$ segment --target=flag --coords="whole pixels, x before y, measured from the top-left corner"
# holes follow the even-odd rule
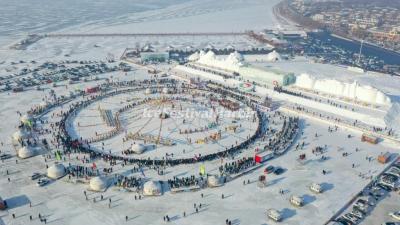
[[[201,176],[205,175],[206,171],[205,173],[205,165],[203,164],[201,165],[200,166],[200,174]]]
[[[61,155],[59,151],[56,151],[56,158],[57,160],[61,160]]]
[[[26,126],[27,125],[30,127],[32,127],[32,122],[33,121],[29,120],[26,122]]]

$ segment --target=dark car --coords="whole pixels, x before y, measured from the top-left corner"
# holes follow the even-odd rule
[[[1,161],[2,160],[8,159],[13,157],[9,154],[1,154],[0,157]]]
[[[275,167],[271,165],[269,166],[267,166],[264,171],[264,173],[270,174],[270,173],[274,172]]]
[[[274,174],[276,175],[279,175],[285,172],[285,169],[281,168],[282,167],[278,167],[274,170]]]
[[[338,218],[336,221],[342,223],[344,225],[353,225],[353,222],[352,222],[347,219],[343,217]]]

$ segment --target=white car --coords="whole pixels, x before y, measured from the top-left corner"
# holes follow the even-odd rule
[[[397,220],[400,220],[400,211],[396,211],[398,212],[393,212],[389,213],[389,217],[390,216]]]

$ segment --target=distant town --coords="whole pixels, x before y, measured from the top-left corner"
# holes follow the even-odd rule
[[[366,41],[391,50],[400,51],[400,3],[398,0],[392,1],[362,1],[358,0],[344,1],[313,1],[295,0],[290,3],[290,6],[303,16],[311,19],[321,25],[331,30],[335,33],[348,37]]]

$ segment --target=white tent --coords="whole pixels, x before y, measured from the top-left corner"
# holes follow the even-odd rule
[[[26,139],[29,137],[30,133],[24,130],[20,129],[14,133],[12,137],[13,137],[13,140],[18,141]]]
[[[143,187],[143,195],[150,196],[162,195],[162,187],[160,183],[161,182],[155,181],[149,181],[145,183]]]
[[[36,152],[35,149],[29,146],[25,146],[21,148],[18,151],[18,157],[22,159],[23,159],[35,156]]]
[[[91,178],[89,185],[90,189],[94,191],[104,191],[108,186],[108,181],[106,177],[102,177],[99,176]]]
[[[212,176],[208,176],[207,181],[208,186],[211,187],[218,187],[223,185],[223,178],[215,175],[210,175]]]
[[[148,87],[145,91],[145,94],[152,94],[153,92],[153,90],[149,88]]]
[[[142,144],[138,143],[134,144],[133,144],[131,148],[131,149],[134,153],[139,154],[143,153],[146,149],[146,146]]]
[[[279,53],[274,50],[268,54],[267,55],[266,60],[270,62],[280,61],[281,59],[281,57]]]
[[[162,90],[163,95],[164,94],[168,94],[170,92],[168,87],[164,87]]]
[[[56,179],[63,177],[66,173],[66,169],[63,164],[56,164],[48,168],[47,173],[47,175],[49,178]]]

